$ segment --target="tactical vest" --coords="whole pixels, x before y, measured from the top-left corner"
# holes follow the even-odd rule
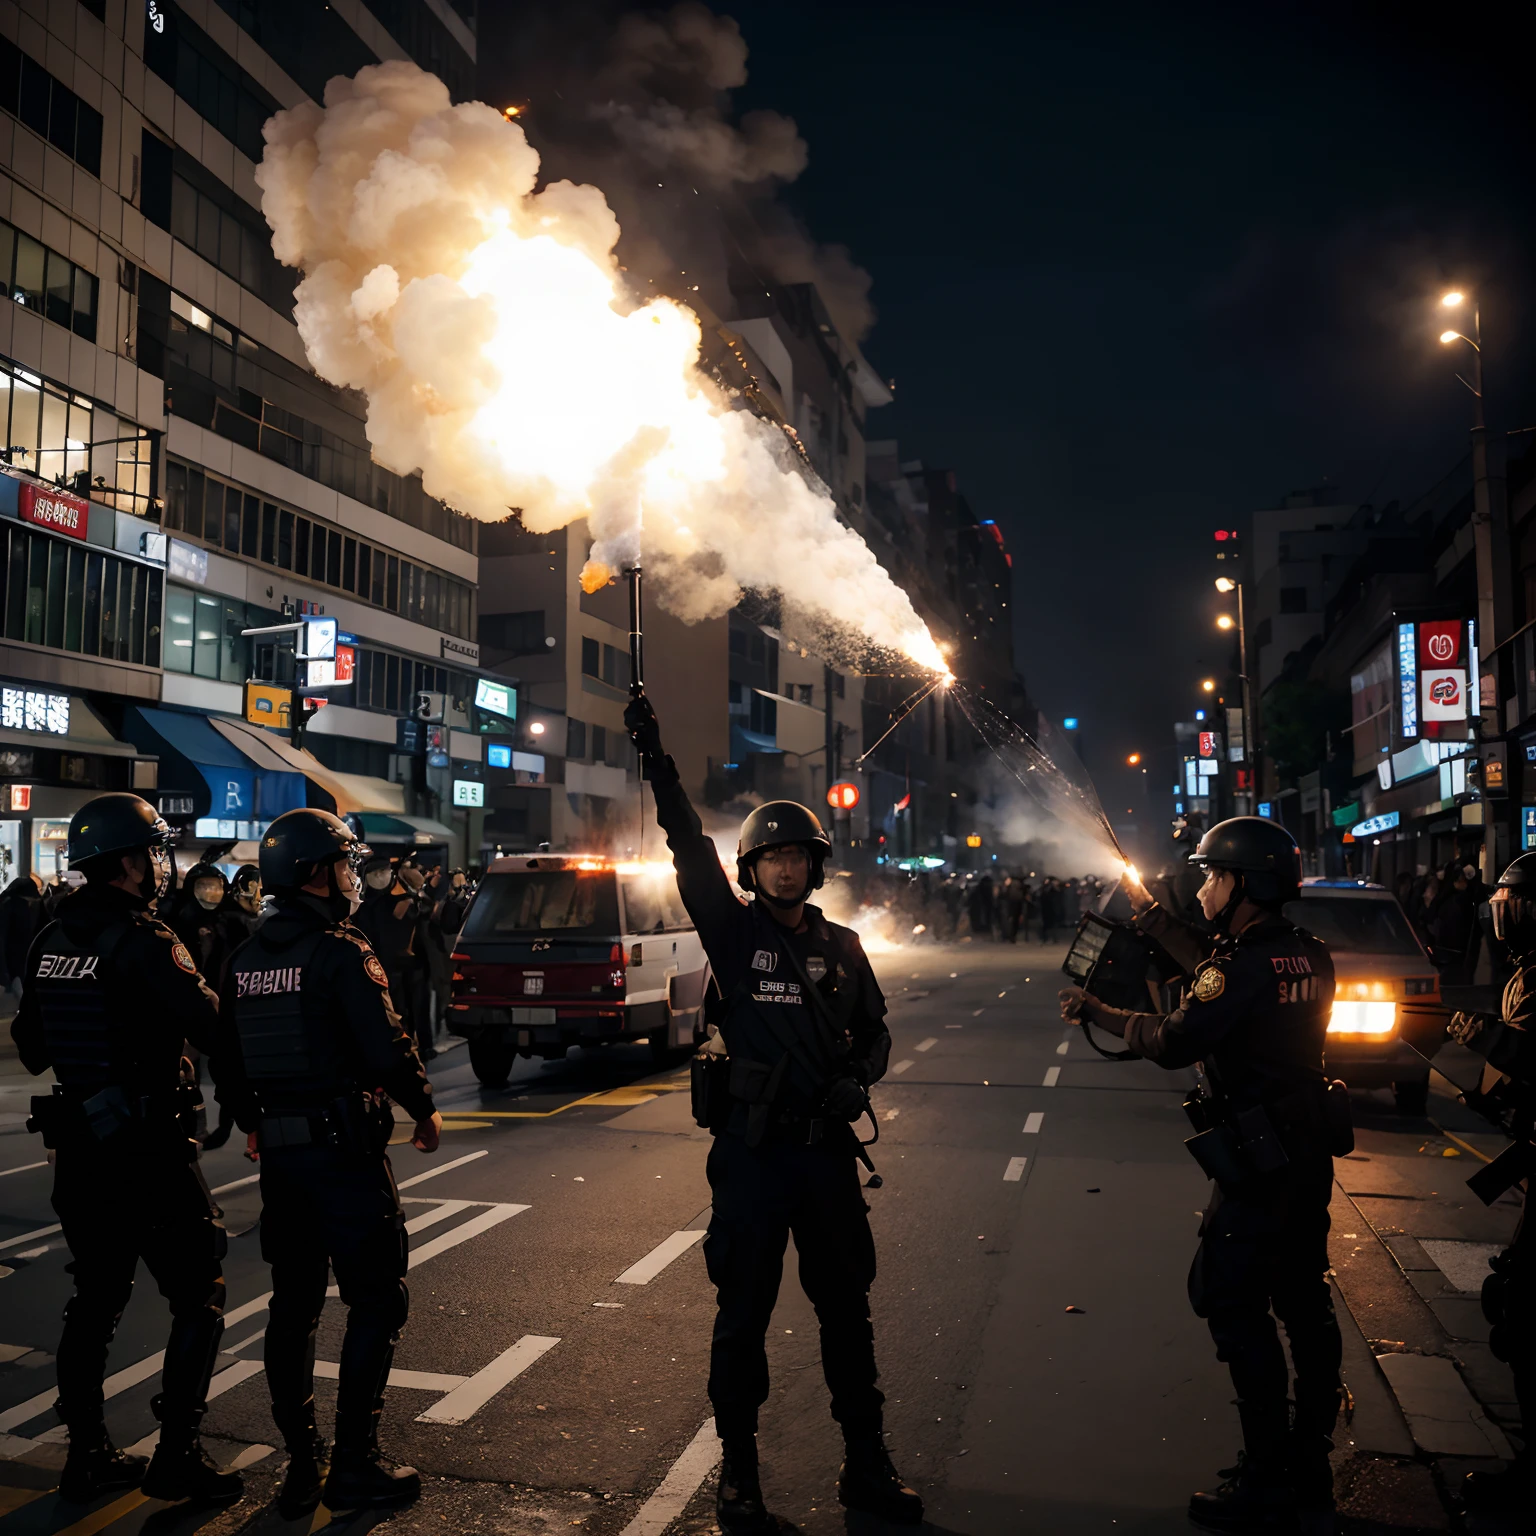
[[[262,1111],[320,1109],[348,1087],[335,1070],[335,1052],[325,1050],[307,1019],[302,997],[306,972],[328,933],[323,930],[308,933],[285,947],[270,946],[262,932],[239,948],[230,965],[234,999],[234,1023],[246,1075]]]
[[[105,976],[116,949],[132,930],[131,918],[110,924],[99,934],[77,943],[58,920],[48,926],[37,941],[30,984],[35,989],[47,1044],[57,1081],[71,1095],[95,1093],[113,1084],[126,1084],[133,1066],[123,1041],[124,1011],[121,996],[114,997]]]

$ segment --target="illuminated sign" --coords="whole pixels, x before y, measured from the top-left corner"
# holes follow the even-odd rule
[[[827,802],[833,809],[850,810],[858,805],[861,797],[861,792],[856,784],[844,781],[831,785],[827,792]]]
[[[510,745],[492,743],[487,745],[487,763],[490,768],[507,769],[512,768],[512,749]]]
[[[310,661],[335,661],[338,641],[338,621],[333,618],[305,618],[302,636],[302,648],[298,653],[298,659]]]
[[[0,728],[68,735],[70,720],[70,701],[67,695],[7,687],[0,690]]]
[[[349,684],[355,680],[356,652],[353,646],[348,644],[338,644],[336,648],[335,663],[335,680],[337,684]]]
[[[1198,736],[1198,748],[1199,756],[1205,759],[1214,758],[1217,752],[1216,733],[1212,731],[1201,731]]]
[[[484,784],[480,781],[455,780],[453,784],[453,802],[456,807],[484,807]]]
[[[1350,835],[1357,839],[1364,837],[1373,836],[1398,827],[1400,820],[1400,813],[1395,811],[1361,821],[1350,828]]]
[[[89,509],[85,500],[53,488],[23,482],[18,489],[18,512],[21,519],[82,541],[86,540]]]
[[[1079,725],[1079,721],[1078,717],[1066,717],[1063,721],[1063,725],[1066,730],[1076,730]]]
[[[30,812],[31,808],[32,785],[14,784],[9,787],[9,808],[12,813]]]
[[[1418,625],[1419,659],[1421,668],[1427,670],[1459,667],[1461,662],[1462,623],[1458,620],[1423,622]]]
[[[1417,654],[1414,623],[1399,623],[1398,628],[1398,664],[1400,695],[1401,733],[1405,739],[1415,738],[1419,734],[1418,705]]]
[[[1522,846],[1525,851],[1536,850],[1536,806],[1523,806],[1522,811]]]
[[[966,837],[966,846],[969,848],[979,848],[983,845],[981,835],[972,833]]]
[[[244,718],[258,725],[287,728],[290,722],[291,690],[248,682],[245,686],[244,699]]]
[[[475,702],[476,707],[509,719],[516,719],[515,691],[509,687],[481,679],[476,683]]]

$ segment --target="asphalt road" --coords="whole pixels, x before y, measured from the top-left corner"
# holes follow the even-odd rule
[[[1182,1507],[1239,1443],[1229,1383],[1183,1293],[1206,1185],[1183,1149],[1186,1073],[1100,1060],[1055,1015],[1061,949],[965,943],[875,957],[892,1005],[893,1069],[876,1091],[882,1187],[867,1192],[881,1262],[873,1303],[892,1454],[928,1503],[930,1529],[982,1536],[1031,1528],[1137,1536],[1189,1531]],[[691,1123],[682,1066],[658,1073],[640,1048],[528,1065],[505,1091],[481,1091],[460,1047],[432,1064],[450,1129],[432,1158],[400,1145],[394,1158],[413,1231],[412,1309],[387,1401],[383,1442],[428,1478],[422,1503],[390,1520],[397,1531],[587,1532],[651,1536],[712,1528],[712,1431],[704,1388],[713,1304],[698,1240],[708,1219],[707,1135]],[[0,1098],[0,1287],[0,1523],[0,1534],[288,1531],[269,1504],[280,1472],[259,1364],[267,1276],[258,1251],[259,1202],[250,1166],[232,1146],[205,1160],[232,1234],[227,1272],[231,1314],[206,1430],[218,1456],[248,1465],[248,1499],[218,1515],[126,1497],[83,1517],[49,1493],[63,1449],[48,1406],[67,1255],[58,1244],[38,1145],[14,1123],[23,1106],[13,1085]],[[815,1319],[795,1280],[792,1254],[768,1346],[773,1384],[760,1439],[770,1507],[808,1534],[845,1529],[834,1486],[841,1448],[821,1376]],[[126,1376],[164,1345],[165,1307],[142,1276],[110,1360]],[[111,1396],[109,1422],[120,1445],[153,1433],[148,1372]],[[337,1360],[343,1314],[333,1301],[320,1330],[319,1359]],[[322,1379],[317,1394],[328,1417],[334,1384]]]

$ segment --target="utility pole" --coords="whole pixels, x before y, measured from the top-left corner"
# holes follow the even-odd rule
[[[824,701],[825,705],[824,740],[826,775],[824,794],[829,794],[832,786],[837,780],[839,768],[838,759],[838,733],[834,718],[834,672],[830,664],[824,664]],[[834,841],[836,833],[836,816],[832,820]]]

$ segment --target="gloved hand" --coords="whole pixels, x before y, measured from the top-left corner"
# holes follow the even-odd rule
[[[638,753],[643,760],[660,762],[665,755],[661,740],[658,721],[653,707],[648,697],[643,693],[630,699],[624,714],[624,722],[629,735]]]
[[[865,1088],[853,1078],[841,1077],[834,1082],[826,1096],[824,1107],[827,1114],[853,1122],[861,1118],[870,1108],[870,1101]]]
[[[1448,1033],[1453,1040],[1464,1046],[1469,1045],[1484,1029],[1484,1020],[1480,1015],[1457,1012],[1453,1016],[1448,1026]]]

